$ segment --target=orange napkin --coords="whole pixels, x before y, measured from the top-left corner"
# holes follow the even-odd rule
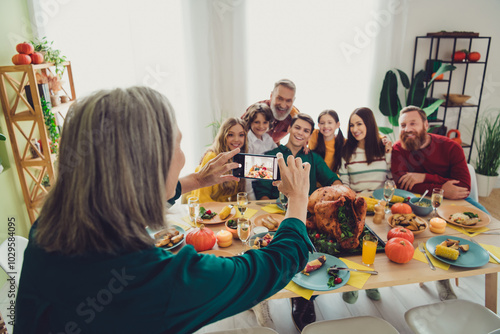
[[[450,265],[441,261],[437,259],[431,254],[426,250],[426,252],[432,262],[436,268],[439,268],[444,270],[448,270],[450,266]],[[414,254],[413,259],[426,263],[428,263],[428,262],[423,253],[417,248],[416,247]]]

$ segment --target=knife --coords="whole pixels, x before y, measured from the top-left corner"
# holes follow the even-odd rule
[[[500,260],[491,252],[483,247],[476,241],[471,238],[470,237],[470,241],[471,241],[476,244],[480,247],[487,251],[490,256],[498,263],[500,264]]]
[[[329,268],[328,272],[333,271],[339,270],[343,270],[357,272],[372,274],[377,275],[378,273],[377,271],[365,270],[360,270],[353,268],[345,268],[333,266],[334,267]]]

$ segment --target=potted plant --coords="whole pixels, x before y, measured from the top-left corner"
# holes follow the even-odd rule
[[[34,48],[35,52],[39,52],[43,54],[45,62],[50,62],[54,63],[56,73],[60,78],[64,72],[64,66],[61,66],[62,63],[66,61],[66,57],[61,54],[61,51],[52,47],[54,41],[48,42],[45,36],[41,39],[37,39],[34,41],[30,41]]]
[[[415,76],[411,83],[405,72],[397,69],[401,83],[405,89],[405,98],[406,106],[412,105],[422,108],[428,116],[435,112],[445,100],[439,99],[434,101],[429,105],[427,94],[434,81],[442,74],[449,71],[453,71],[456,67],[448,64],[441,64],[441,65],[425,87],[424,82],[430,76],[428,72],[424,70],[419,71]],[[393,128],[383,127],[379,127],[380,132],[386,134],[392,134],[398,125],[400,111],[404,108],[398,95],[398,79],[395,71],[389,70],[385,76],[379,100],[379,108],[382,114],[388,117],[389,122]]]
[[[476,132],[477,134],[474,143],[476,147],[477,151],[476,165],[475,168],[478,187],[478,195],[482,197],[488,197],[490,194],[496,182],[498,175],[498,170],[500,166],[500,112],[497,112],[496,117],[482,117],[478,123],[478,126]]]

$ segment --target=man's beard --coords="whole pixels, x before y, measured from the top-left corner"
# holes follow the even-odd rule
[[[421,131],[417,133],[413,132],[406,133],[401,133],[400,139],[404,146],[406,150],[411,151],[415,151],[421,148],[424,143],[425,143],[426,137],[426,133],[425,128],[421,130]],[[412,134],[416,135],[415,138],[408,138],[408,134]]]
[[[278,113],[275,103],[274,105],[272,102],[270,107],[272,111],[273,115],[276,120],[281,121],[287,118],[290,113],[293,106],[290,107],[286,112],[282,113]]]

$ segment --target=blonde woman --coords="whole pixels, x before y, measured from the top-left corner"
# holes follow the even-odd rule
[[[245,122],[238,118],[229,118],[224,121],[220,127],[213,144],[205,153],[199,165],[194,171],[197,172],[210,161],[215,158],[218,154],[239,148],[241,153],[246,153],[247,145],[247,133],[245,129]],[[219,184],[209,187],[198,189],[192,192],[189,196],[195,196],[199,198],[200,203],[211,202],[227,202],[229,199],[236,200],[235,196],[238,192],[245,191],[245,183],[243,180],[239,182],[232,181]]]
[[[264,250],[252,250],[240,256],[225,258],[197,253],[191,245],[185,245],[175,254],[155,246],[145,227],[159,229],[166,226],[166,199],[179,197],[182,189],[188,190],[235,178],[221,175],[236,167],[234,163],[227,163],[240,149],[222,153],[198,173],[178,179],[185,160],[180,144],[182,135],[177,127],[174,112],[166,98],[150,88],[136,87],[98,92],[73,104],[66,119],[60,145],[58,174],[37,221],[32,226],[29,243],[25,253],[16,304],[15,334],[75,332],[92,333],[191,333],[208,324],[241,312],[281,290],[307,263],[309,244],[305,226],[309,167],[299,159],[288,158],[286,166],[282,156],[278,157],[282,180],[278,187],[289,199],[290,207],[271,244]],[[141,138],[129,145],[130,138]]]

